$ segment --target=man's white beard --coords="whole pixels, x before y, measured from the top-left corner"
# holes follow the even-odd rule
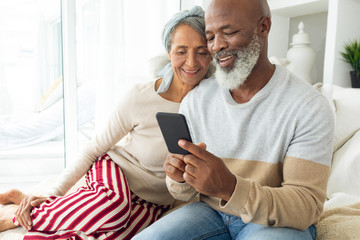
[[[216,69],[215,76],[217,81],[222,88],[227,89],[235,89],[243,85],[246,80],[252,71],[258,60],[260,53],[260,43],[259,39],[255,33],[252,40],[246,47],[245,47],[240,50],[228,52],[224,51],[215,54],[215,59],[224,55],[235,54],[236,59],[235,60],[234,67],[231,69],[227,68],[223,68],[220,66],[218,61],[216,61]]]

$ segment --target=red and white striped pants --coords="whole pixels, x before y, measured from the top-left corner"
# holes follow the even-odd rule
[[[169,206],[162,206],[147,202],[130,192],[127,181],[120,168],[106,154],[96,161],[86,175],[86,180],[87,186],[80,188],[75,192],[62,197],[51,196],[42,204],[38,207],[33,209],[31,215],[33,226],[23,239],[28,240],[57,239],[69,239],[73,240],[84,239],[99,239],[103,240],[120,239],[130,239],[137,233],[157,220],[165,211],[169,209]]]

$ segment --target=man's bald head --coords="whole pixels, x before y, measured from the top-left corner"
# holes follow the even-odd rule
[[[243,14],[247,14],[249,18],[250,17],[255,17],[257,18],[258,16],[271,18],[271,13],[267,0],[213,0],[210,4],[208,8],[208,10],[206,16],[212,15],[216,10],[221,9],[226,9],[229,11],[240,12]]]

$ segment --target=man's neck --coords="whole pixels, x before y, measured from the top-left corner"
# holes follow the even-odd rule
[[[255,66],[252,72],[247,79],[243,85],[236,89],[230,90],[230,92],[234,100],[238,103],[245,103],[249,101],[267,84],[270,80],[275,70],[275,66],[269,63],[262,67],[260,66]]]

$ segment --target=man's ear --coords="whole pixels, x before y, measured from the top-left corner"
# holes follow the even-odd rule
[[[262,36],[267,36],[269,34],[271,26],[271,19],[269,17],[265,17],[260,21],[259,26],[259,34]]]

